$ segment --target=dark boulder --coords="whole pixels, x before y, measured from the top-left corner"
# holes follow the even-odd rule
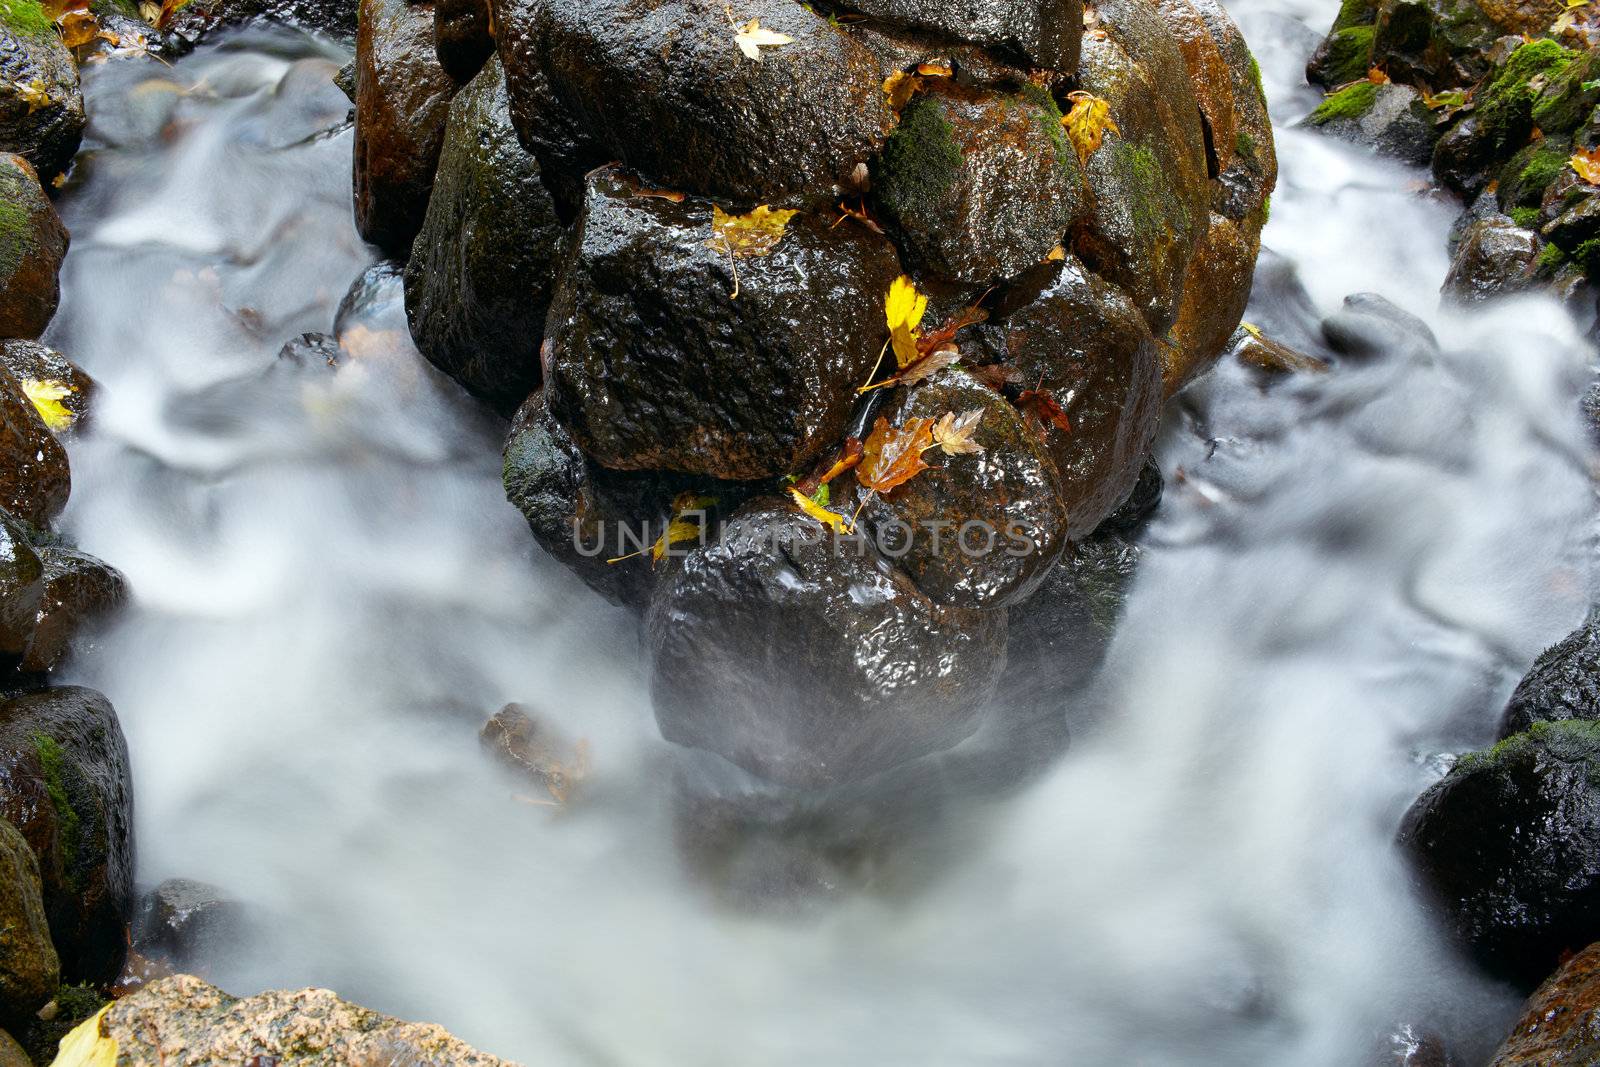
[[[403,280],[404,264],[391,260],[383,260],[368,267],[353,281],[336,309],[333,333],[336,339],[343,339],[349,331],[359,326],[367,325],[381,317],[389,304],[403,305]]]
[[[1061,113],[1048,92],[1039,88],[1024,96],[1000,96],[952,87],[918,96],[903,111],[900,122],[872,166],[873,192],[886,218],[894,223],[909,261],[917,267],[957,282],[982,287],[1015,274],[1042,260],[1062,242],[1069,226],[1085,206],[1086,192],[1080,160],[1060,124]]]
[[[20,155],[0,156],[0,338],[35,338],[42,333],[54,314],[59,300],[58,273],[70,239],[30,164]]]
[[[1376,17],[1372,28],[1370,54],[1353,77],[1362,78],[1369,66],[1379,66],[1397,80],[1413,80],[1442,89],[1472,85],[1491,68],[1490,54],[1497,40],[1510,31],[1498,25],[1488,12],[1491,6],[1478,0],[1381,0],[1375,5]],[[1326,79],[1345,75],[1354,65],[1348,68],[1324,70],[1324,84],[1335,85],[1340,81]],[[1543,32],[1549,25],[1548,21],[1532,33]],[[1350,48],[1350,59],[1356,60],[1355,48]]]
[[[1211,367],[1225,349],[1243,317],[1252,290],[1254,270],[1260,247],[1261,215],[1238,220],[1213,211],[1205,236],[1195,249],[1186,275],[1184,291],[1170,336],[1173,343],[1160,350],[1162,397],[1169,398]]]
[[[711,205],[694,200],[679,203],[646,193],[604,172],[592,178],[573,253],[557,290],[547,322],[545,366],[549,407],[585,452],[605,466],[620,469],[662,469],[739,480],[793,474],[842,436],[858,387],[877,363],[885,338],[883,299],[899,269],[888,241],[859,226],[834,226],[832,217],[798,213],[770,254],[737,260],[737,283],[728,256],[707,246],[713,235]]]
[[[71,481],[67,455],[19,384],[7,374],[0,373],[0,506],[14,516],[38,528],[44,528],[64,507],[70,493]]]
[[[191,50],[208,36],[221,30],[256,21],[271,21],[314,31],[349,42],[358,32],[358,0],[188,0],[172,12],[163,30],[164,51],[172,55],[181,55]]]
[[[1154,332],[1164,334],[1175,320],[1190,259],[1209,222],[1211,195],[1202,115],[1183,56],[1168,26],[1154,7],[1139,0],[1116,0],[1098,5],[1099,27],[1084,34],[1080,87],[1108,101],[1111,115],[1121,132],[1107,136],[1085,165],[1093,207],[1076,231],[1072,247],[1091,268],[1128,292]]]
[[[1379,295],[1371,293],[1359,293],[1346,296],[1342,308],[1321,321],[1322,338],[1335,352],[1352,357],[1375,357],[1418,353],[1435,354],[1439,351],[1437,339],[1425,322]]]
[[[539,347],[566,231],[541,180],[537,161],[523,149],[510,125],[502,68],[492,59],[451,102],[444,143],[425,220],[405,273],[406,301],[412,336],[425,357],[475,394],[504,410],[513,410],[540,383]]]
[[[213,885],[188,879],[177,878],[164,881],[142,897],[131,928],[133,949],[142,956],[159,961],[183,971],[190,971],[215,962],[243,936],[247,918],[244,906]]]
[[[1068,516],[1068,537],[1085,537],[1119,505],[1136,483],[1158,425],[1161,397],[1161,372],[1156,343],[1129,297],[1070,258],[1038,269],[1000,305],[989,322],[976,330],[975,359],[1014,366],[1024,389],[1048,392],[1070,420],[1070,430],[1048,425],[1040,427],[1059,473]]]
[[[44,595],[44,566],[38,555],[28,542],[22,529],[7,515],[0,511],[0,666],[15,667],[29,648]]]
[[[133,887],[132,788],[127,747],[113,707],[101,694],[81,687],[62,687],[25,694],[0,705],[0,816],[10,820],[25,837],[39,860],[45,905],[64,980],[108,984],[119,975],[126,950],[126,924],[131,912]]]
[[[693,551],[657,590],[647,621],[655,712],[665,739],[709,751],[769,781],[807,789],[858,780],[954,745],[976,729],[1004,662],[1005,612],[962,612],[937,605],[879,556],[867,538],[836,540],[785,500],[752,501],[727,521],[718,543]]]
[[[1442,290],[1447,298],[1460,303],[1474,303],[1527,289],[1533,284],[1536,263],[1540,250],[1540,242],[1535,234],[1516,225],[1511,219],[1501,216],[1478,221],[1468,227],[1459,245]]]
[[[1592,612],[1583,624],[1567,637],[1541,654],[1513,692],[1504,713],[1499,735],[1502,739],[1528,730],[1536,723],[1561,721],[1573,719],[1600,721],[1600,615]]]
[[[0,817],[0,1025],[15,1028],[25,1023],[53,997],[60,978],[59,961],[51,943],[48,923],[43,904],[38,863],[28,843],[10,822]]]
[[[43,590],[31,643],[21,665],[24,671],[50,671],[67,657],[73,639],[88,626],[101,620],[121,607],[126,600],[126,583],[120,572],[95,557],[67,547],[45,546],[36,550],[43,567]]]
[[[58,383],[68,388],[60,403],[75,421],[88,415],[97,384],[89,375],[59,352],[33,340],[13,339],[0,341],[0,367],[15,381],[19,383],[31,380],[42,383]]]
[[[1486,751],[1461,757],[1447,775],[1419,798],[1402,822],[1399,839],[1445,925],[1492,974],[1531,989],[1561,962],[1562,956],[1600,939],[1600,723],[1571,720],[1537,724]]]
[[[1360,82],[1326,99],[1304,122],[1341,139],[1368,147],[1379,154],[1418,166],[1427,165],[1432,158],[1439,135],[1432,112],[1423,104],[1421,96],[1413,87],[1391,83],[1375,85],[1370,82]]]
[[[354,164],[356,226],[363,237],[392,255],[404,256],[422,224],[442,143],[449,101],[455,85],[439,64],[433,46],[433,9],[431,3],[410,3],[405,0],[361,0],[359,29],[356,42],[356,114]]]
[[[983,450],[972,454],[929,453],[930,469],[881,496],[876,495],[862,514],[874,531],[877,546],[914,580],[921,591],[937,603],[964,608],[992,608],[1016,603],[1028,597],[1049,572],[1065,546],[1068,517],[1054,463],[1043,440],[1025,422],[1019,411],[999,394],[959,370],[947,370],[909,390],[900,389],[883,413],[892,426],[903,426],[913,419],[977,413],[980,417],[971,440]]]
[[[1600,1061],[1600,944],[1592,944],[1569,958],[1528,998],[1522,1013],[1488,1067],[1587,1067]]]
[[[718,198],[770,201],[801,190],[820,197],[849,182],[856,169],[878,151],[895,121],[882,86],[886,73],[876,54],[850,28],[809,7],[784,0],[746,0],[738,7],[737,22],[759,21],[761,28],[792,37],[792,43],[766,49],[759,61],[741,55],[727,5],[720,0],[598,0],[582,5],[524,0],[497,0],[493,9],[499,52],[505,66],[513,120],[522,138],[554,180],[567,182],[604,162],[618,161],[657,185]]]
[[[0,12],[0,152],[21,154],[46,182],[66,168],[77,150],[86,119],[76,64],[53,25],[52,18],[36,0],[11,0]],[[15,198],[8,190],[0,194],[0,205]]]
[[[434,36],[435,49],[440,65],[455,82],[464,85],[475,77],[495,50],[490,21],[488,0],[436,0]]]
[[[1021,67],[1047,70],[1070,75],[1077,70],[1083,14],[1082,0],[916,0],[856,0],[851,9],[869,17],[875,24],[897,30],[907,30],[949,43],[964,42],[992,49]]]

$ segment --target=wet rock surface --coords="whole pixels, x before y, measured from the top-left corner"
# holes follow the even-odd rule
[[[1459,246],[1442,289],[1449,298],[1464,302],[1480,302],[1497,295],[1520,291],[1531,287],[1539,249],[1539,240],[1533,232],[1518,227],[1510,218],[1502,217],[1480,220],[1468,228]]]
[[[117,1042],[117,1062],[131,1067],[197,1067],[221,1063],[323,1064],[384,1065],[449,1063],[472,1067],[498,1067],[506,1062],[472,1049],[437,1025],[404,1022],[344,1001],[328,990],[271,991],[243,999],[234,998],[190,975],[159,980],[116,1002],[98,1024],[100,1034]]]
[[[86,553],[62,546],[43,546],[36,551],[42,566],[43,589],[30,643],[21,665],[22,670],[40,672],[53,670],[66,659],[75,639],[89,627],[103,621],[123,605],[127,596],[126,582],[122,574],[105,562]]]
[[[203,882],[178,878],[164,881],[146,894],[141,900],[132,925],[133,949],[143,956],[159,960],[178,970],[188,970],[203,966],[219,957],[242,933],[246,920],[244,907],[230,898],[224,890]]]
[[[19,155],[0,156],[0,338],[36,338],[44,331],[55,311],[59,298],[58,272],[68,246],[68,236],[31,165]]]
[[[7,375],[0,373],[0,505],[13,516],[39,528],[44,528],[64,507],[70,494],[71,480],[66,452],[45,424],[39,413],[23,392],[21,385]]]
[[[1439,134],[1432,113],[1424,104],[1420,93],[1412,87],[1390,83],[1378,85],[1359,83],[1330,98],[1306,119],[1306,123],[1334,136],[1369,147],[1380,154],[1416,165],[1424,165],[1431,161]]]
[[[0,655],[8,666],[15,666],[28,650],[33,639],[37,618],[44,597],[44,570],[42,562],[27,540],[26,534],[10,515],[0,512]]]
[[[837,549],[818,524],[783,501],[764,499],[751,502],[729,520],[718,543],[694,551],[657,591],[646,624],[652,663],[652,694],[662,734],[673,742],[713,752],[763,778],[786,785],[816,787],[867,776],[956,743],[975,729],[1004,660],[1005,616],[999,612],[962,612],[937,606],[863,541]]]
[[[170,54],[183,54],[214,33],[258,20],[275,22],[319,32],[348,42],[357,35],[357,0],[190,0],[172,12],[163,29],[164,47]]]
[[[1528,1000],[1521,1015],[1491,1061],[1490,1067],[1578,1067],[1600,1061],[1600,943],[1577,952],[1541,985]]]
[[[1574,719],[1600,721],[1600,618],[1593,614],[1568,637],[1541,654],[1514,691],[1505,710],[1500,731],[1501,739],[1529,730],[1535,723]]]
[[[443,146],[426,217],[406,270],[406,303],[413,339],[427,358],[478,396],[511,411],[540,383],[539,348],[559,257],[564,250],[565,230],[540,177],[537,161],[522,148],[509,121],[503,71],[494,59],[451,102]]]
[[[435,0],[435,49],[440,65],[453,80],[464,85],[475,77],[496,49],[491,31],[488,0]],[[499,77],[503,92],[503,72]]]
[[[356,43],[356,120],[354,170],[357,227],[363,237],[391,254],[404,256],[424,221],[435,168],[442,145],[449,102],[456,85],[439,65],[433,45],[433,7],[426,3],[411,4],[403,0],[363,0]]]
[[[547,403],[582,449],[604,466],[620,469],[659,469],[739,480],[791,474],[843,435],[857,386],[866,381],[883,348],[883,297],[899,270],[894,250],[886,240],[860,227],[833,227],[833,218],[796,214],[771,254],[737,260],[737,284],[728,257],[711,248],[711,206],[644,195],[619,179],[602,174],[592,179],[572,255],[547,318]]]
[[[69,390],[59,401],[74,419],[82,419],[88,414],[97,385],[91,377],[61,353],[36,341],[14,339],[0,341],[0,367],[14,382],[21,383],[30,379],[43,383],[61,383]]]
[[[51,938],[42,898],[38,863],[28,843],[11,823],[0,817],[0,1025],[16,1027],[51,1000],[59,981],[59,962]]]
[[[47,182],[63,170],[76,153],[86,120],[76,65],[48,16],[37,3],[19,0],[7,9],[7,16],[0,24],[0,152],[20,154]],[[9,191],[0,200],[13,199]]]
[[[132,787],[127,748],[112,705],[101,695],[83,687],[64,687],[25,694],[0,705],[0,817],[12,821],[38,857],[46,914],[65,980],[110,983],[120,971],[126,949],[126,923],[131,911],[133,886]]]
[[[882,25],[901,30],[911,30],[949,41],[969,42],[993,50],[1024,67],[1070,73],[1077,67],[1083,11],[1079,0],[994,0],[979,5],[961,0],[859,0],[852,7]]]
[[[1600,936],[1600,724],[1571,720],[1537,724],[1486,751],[1462,757],[1447,776],[1420,797],[1401,824],[1400,842],[1443,923],[1491,973],[1529,990],[1554,970],[1566,952],[1576,951]]]

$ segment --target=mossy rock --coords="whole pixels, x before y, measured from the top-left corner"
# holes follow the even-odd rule
[[[48,325],[59,302],[59,270],[70,240],[32,165],[24,156],[0,154],[0,337],[37,338]]]
[[[1572,151],[1571,143],[1566,137],[1552,136],[1527,145],[1512,156],[1500,173],[1497,194],[1504,210],[1539,209],[1548,188],[1567,169]]]
[[[1476,113],[1485,135],[1504,150],[1522,143],[1533,130],[1535,104],[1540,100],[1540,86],[1554,83],[1578,57],[1576,53],[1550,40],[1538,40],[1525,43],[1518,47],[1479,93]]]
[[[1307,67],[1308,79],[1327,86],[1336,86],[1364,78],[1372,63],[1375,29],[1370,25],[1354,25],[1341,29],[1337,29],[1326,38]]]
[[[1548,81],[1535,100],[1531,114],[1534,125],[1547,136],[1571,132],[1588,120],[1600,99],[1600,57],[1594,53],[1585,53]]]
[[[47,182],[67,166],[76,151],[86,122],[76,65],[38,0],[0,0],[0,151],[21,154]],[[21,89],[31,88],[26,98]]]
[[[1343,119],[1356,120],[1370,112],[1376,102],[1378,86],[1368,81],[1360,81],[1328,96],[1311,113],[1306,120],[1310,125],[1319,126]]]
[[[108,1003],[108,999],[90,984],[72,984],[59,986],[54,995],[56,1010],[49,1020],[34,1019],[16,1033],[16,1037],[35,1064],[46,1065],[55,1062],[61,1040],[81,1023],[93,1016]]]
[[[0,817],[0,1025],[15,1029],[26,1022],[51,998],[59,981],[59,962],[52,944],[44,906],[37,859],[25,838],[10,822]]]

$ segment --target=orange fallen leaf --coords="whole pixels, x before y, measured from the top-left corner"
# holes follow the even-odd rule
[[[1088,158],[1099,148],[1106,133],[1121,134],[1111,115],[1109,101],[1082,90],[1067,94],[1072,107],[1061,121],[1082,162],[1087,162]]]
[[[1600,185],[1600,147],[1577,151],[1569,158],[1569,165],[1586,184],[1593,185]]]
[[[1021,392],[1016,402],[1029,426],[1039,433],[1047,433],[1055,428],[1070,433],[1071,425],[1065,412],[1050,391],[1039,387]]]
[[[909,480],[930,466],[922,459],[923,452],[933,446],[933,420],[928,418],[912,418],[903,427],[892,427],[884,416],[879,416],[871,433],[863,445],[863,457],[856,469],[857,479],[862,486],[875,493],[887,492]]]

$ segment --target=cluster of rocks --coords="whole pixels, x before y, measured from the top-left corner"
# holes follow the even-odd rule
[[[1595,316],[1595,277],[1600,268],[1600,188],[1570,164],[1576,155],[1600,149],[1600,68],[1587,9],[1549,0],[1512,4],[1454,0],[1344,0],[1331,31],[1307,66],[1308,79],[1331,91],[1305,123],[1408,162],[1431,166],[1435,178],[1467,204],[1451,236],[1452,267],[1444,289],[1449,298],[1469,302],[1534,289],[1552,291],[1585,320]]]
[[[1213,0],[1148,3],[1021,0],[989,13],[962,3],[866,3],[841,16],[788,0],[611,0],[582,7],[517,0],[362,0],[354,74],[356,218],[363,235],[405,263],[406,302],[414,341],[434,364],[513,420],[505,451],[505,486],[542,546],[602,595],[639,613],[651,655],[654,706],[663,735],[785,788],[841,788],[949,748],[980,729],[998,692],[1039,703],[1062,695],[1035,680],[1037,666],[1092,660],[1133,555],[1116,530],[1096,532],[1132,493],[1159,494],[1145,463],[1163,401],[1214,361],[1241,318],[1275,173],[1271,132],[1254,62],[1230,19]],[[888,428],[978,411],[977,454],[950,454],[895,490],[871,494],[848,471],[818,490],[823,473],[883,421]],[[925,332],[970,307],[982,318],[955,337],[961,361],[920,381],[861,392],[887,377],[885,297],[903,275],[927,298]],[[767,209],[785,213],[774,245],[748,257],[717,240],[717,221]],[[1104,102],[1114,128],[1090,151],[1074,140],[1062,117],[1083,100]],[[1029,550],[964,552],[954,532],[968,525],[1030,531]],[[787,492],[797,482],[834,526],[859,515],[855,547],[845,550]],[[744,52],[739,36],[755,27],[781,41]],[[1065,412],[1057,422],[1035,417],[1029,402]],[[902,552],[884,550],[900,530],[913,531]]]

